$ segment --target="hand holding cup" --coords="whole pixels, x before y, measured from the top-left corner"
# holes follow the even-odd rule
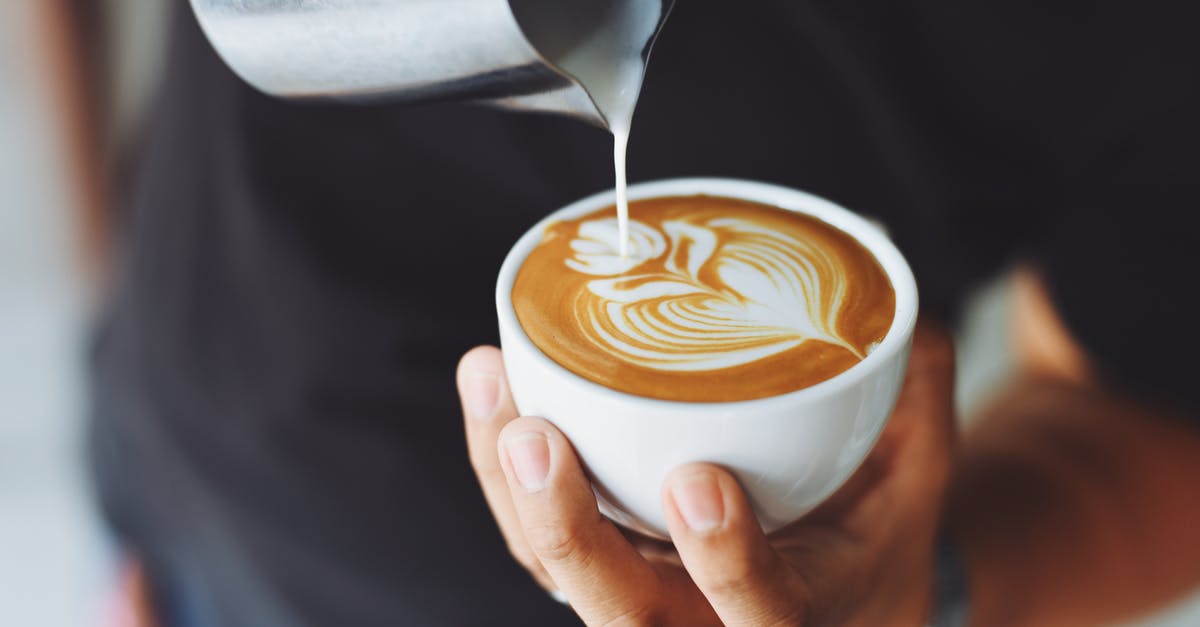
[[[948,474],[953,433],[953,352],[944,333],[921,325],[916,330],[908,372],[895,409],[877,445],[860,468],[836,494],[802,520],[766,537],[737,479],[719,466],[692,463],[671,471],[661,488],[661,505],[673,546],[623,532],[599,512],[589,481],[569,441],[550,423],[540,418],[518,417],[499,350],[488,347],[477,348],[463,357],[458,374],[471,460],[497,522],[515,558],[548,590],[562,593],[586,624],[749,625],[845,624],[880,625],[917,625],[926,619],[931,591],[933,548],[941,499]]]

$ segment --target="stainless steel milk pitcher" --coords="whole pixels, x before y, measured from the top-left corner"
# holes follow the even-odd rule
[[[264,92],[283,97],[386,98],[401,100],[455,99],[487,101],[510,108],[568,114],[607,128],[608,122],[585,81],[563,67],[579,43],[598,38],[628,38],[642,65],[674,0],[190,0],[204,31],[224,61],[242,78]],[[624,19],[609,19],[614,11],[623,13]]]

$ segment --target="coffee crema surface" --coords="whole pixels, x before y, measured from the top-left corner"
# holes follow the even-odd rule
[[[522,329],[542,352],[569,371],[612,389],[645,397],[677,401],[718,402],[765,398],[801,389],[833,377],[862,360],[887,334],[895,313],[895,293],[883,268],[869,251],[849,235],[813,217],[755,202],[712,196],[686,196],[639,200],[631,204],[629,254],[622,257],[614,208],[608,207],[571,220],[552,223],[519,269],[511,299]]]

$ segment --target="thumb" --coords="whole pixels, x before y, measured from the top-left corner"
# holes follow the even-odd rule
[[[689,575],[725,625],[794,625],[803,623],[805,614],[805,589],[801,581],[768,543],[744,494],[734,477],[724,470],[710,464],[691,464],[672,471],[664,483],[662,498],[671,538]]]

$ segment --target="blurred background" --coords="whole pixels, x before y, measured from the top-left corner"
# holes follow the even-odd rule
[[[112,624],[109,597],[120,564],[108,544],[90,496],[81,444],[86,413],[84,393],[84,357],[99,278],[89,273],[89,239],[94,229],[73,183],[71,149],[52,76],[55,61],[39,55],[46,32],[35,11],[39,0],[5,0],[0,3],[0,300],[0,483],[0,626],[64,626]],[[163,30],[161,3],[136,0],[114,0],[101,25],[113,43],[106,110],[113,134],[126,134],[153,85]]]
[[[5,0],[0,3],[0,299],[0,507],[0,624],[26,627],[115,625],[110,601],[121,565],[107,538],[90,497],[81,443],[86,413],[83,381],[89,322],[97,302],[102,281],[89,270],[99,225],[73,180],[72,147],[53,76],[54,60],[39,57],[39,38],[46,34],[35,18],[36,0]],[[156,84],[165,36],[163,6],[155,1],[112,0],[97,24],[109,44],[107,56],[92,65],[103,70],[103,100],[96,109],[107,118],[105,145],[116,147],[131,133]],[[1008,294],[1004,277],[980,289],[959,332],[960,369],[958,401],[964,416],[1003,381],[1010,366],[1005,328]],[[1200,626],[1200,599],[1175,607],[1143,624],[1167,627]]]

